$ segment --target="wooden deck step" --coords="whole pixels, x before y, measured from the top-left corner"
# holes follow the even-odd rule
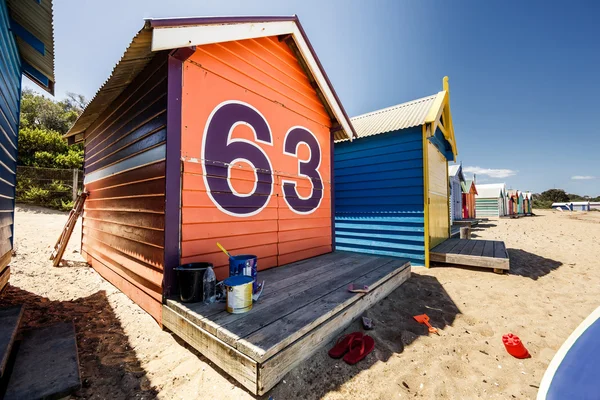
[[[438,245],[430,251],[430,261],[435,262],[487,268],[491,268],[498,272],[509,270],[510,266],[509,254],[503,241],[478,240],[460,239],[451,238]]]
[[[18,351],[13,370],[10,377],[5,395],[5,400],[27,399],[56,399],[64,397],[79,389],[81,385],[75,330],[73,323],[59,323],[48,327],[29,331],[23,333],[23,339]]]
[[[265,292],[249,312],[241,314],[227,314],[223,302],[209,305],[182,303],[175,299],[169,299],[163,307],[163,325],[172,331],[256,395],[262,395],[276,385],[286,373],[334,339],[355,319],[367,309],[388,295],[410,277],[411,271],[410,262],[401,259],[348,252],[338,251],[260,272],[258,279],[266,282]],[[349,284],[368,288],[368,293],[353,293],[347,290]]]
[[[0,379],[4,374],[8,360],[12,350],[15,339],[23,313],[23,305],[0,309]]]

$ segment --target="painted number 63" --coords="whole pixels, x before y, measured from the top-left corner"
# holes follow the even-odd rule
[[[267,155],[255,142],[273,146],[271,131],[264,117],[254,108],[248,104],[236,101],[228,101],[217,106],[208,119],[203,139],[202,156],[205,170],[204,179],[209,197],[218,208],[229,215],[243,217],[257,215],[268,203],[273,191],[273,168]],[[298,175],[310,178],[312,189],[310,196],[304,197],[299,194],[294,181],[282,179],[283,196],[289,208],[294,212],[300,214],[310,214],[318,208],[323,196],[323,184],[318,169],[321,163],[321,151],[318,141],[312,132],[303,127],[295,126],[286,133],[283,145],[283,154],[297,157],[298,146],[302,143],[306,144],[310,151],[309,161],[298,160]],[[240,194],[232,186],[230,180],[230,166],[237,162],[244,162],[252,165],[255,173],[254,187],[250,193]],[[246,125],[253,131],[255,141],[231,138],[232,132],[239,125]]]

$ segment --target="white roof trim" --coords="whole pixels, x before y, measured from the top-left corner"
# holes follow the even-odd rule
[[[294,21],[271,22],[191,25],[178,27],[153,27],[152,51],[157,51],[192,46],[196,46],[238,40],[242,40],[290,34],[292,35],[304,59],[336,118],[352,141],[352,129],[350,125],[320,69],[318,64],[297,25]]]
[[[289,34],[293,32],[295,25],[294,21],[284,21],[280,22],[244,23],[223,24],[199,25],[173,27],[153,27],[152,51],[158,51],[191,46],[197,46],[215,43],[219,43],[237,40],[250,39]]]

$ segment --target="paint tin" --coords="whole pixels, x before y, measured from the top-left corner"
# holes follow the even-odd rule
[[[253,255],[239,255],[230,257],[229,262],[229,277],[238,276],[250,276],[253,280],[253,294],[257,289],[257,256]]]
[[[235,276],[225,279],[223,283],[226,291],[226,310],[230,313],[237,314],[244,313],[251,310],[253,302],[252,299],[252,277],[248,276]]]

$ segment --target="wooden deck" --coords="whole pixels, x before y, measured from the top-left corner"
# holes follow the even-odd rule
[[[475,226],[479,224],[480,220],[478,219],[463,219],[461,220],[455,220],[453,221],[453,225],[462,226]]]
[[[435,262],[487,268],[492,268],[495,270],[509,270],[509,257],[504,242],[500,241],[457,239],[449,239],[435,247],[430,252],[430,260]]]
[[[410,263],[406,260],[347,252],[335,252],[258,273],[258,279],[265,282],[264,292],[251,311],[243,314],[228,314],[222,302],[210,305],[182,303],[170,298],[163,307],[163,325],[191,345],[239,382],[253,394],[262,395],[278,383],[286,373],[335,338],[356,318],[372,305],[386,296],[410,277]],[[350,283],[369,286],[370,291],[366,294],[349,293],[347,288]]]

